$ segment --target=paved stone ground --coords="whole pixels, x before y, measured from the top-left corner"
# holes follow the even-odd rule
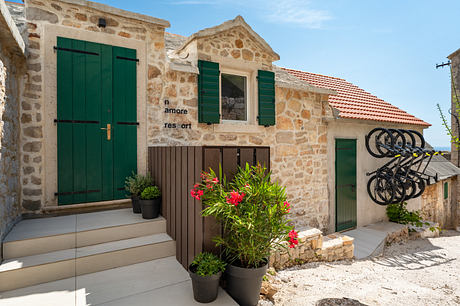
[[[460,305],[460,232],[446,231],[437,238],[411,240],[405,243],[392,245],[385,250],[384,255],[374,259],[336,262],[332,263],[312,263],[278,272],[274,280],[274,285],[280,288],[274,297],[275,305],[349,305],[359,305],[358,301],[363,304],[370,305]],[[344,303],[339,302],[344,298],[349,299]],[[319,303],[327,301],[332,303],[324,304]]]

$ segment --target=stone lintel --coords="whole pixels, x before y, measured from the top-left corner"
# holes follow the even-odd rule
[[[61,2],[76,5],[92,8],[106,13],[123,17],[137,20],[162,26],[166,28],[170,27],[169,21],[162,19],[142,14],[124,10],[103,4],[95,2],[83,0],[60,0]]]

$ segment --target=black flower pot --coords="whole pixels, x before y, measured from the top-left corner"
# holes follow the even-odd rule
[[[153,219],[158,217],[160,212],[161,202],[161,198],[156,198],[158,199],[149,200],[145,200],[141,199],[139,200],[141,208],[142,213],[142,217],[145,219]]]
[[[253,306],[258,304],[263,276],[264,276],[268,268],[268,264],[261,267],[252,269],[250,268],[243,268],[233,265],[228,265],[225,272],[226,284],[226,290],[229,294],[239,305],[246,306]]]
[[[131,197],[132,203],[133,213],[141,213],[141,209],[139,201],[139,197],[137,196],[132,195]]]
[[[222,272],[209,276],[202,276],[198,275],[193,272],[194,271],[193,266],[189,266],[189,273],[192,280],[192,283],[194,298],[197,302],[204,303],[208,303],[212,302],[217,299],[220,277],[221,279]]]

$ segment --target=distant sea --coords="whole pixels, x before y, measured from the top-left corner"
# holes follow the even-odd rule
[[[451,147],[449,146],[436,146],[433,148],[437,151],[450,151],[451,149]]]

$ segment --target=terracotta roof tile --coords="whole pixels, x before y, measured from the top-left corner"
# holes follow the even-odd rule
[[[427,127],[432,125],[428,123],[371,94],[351,83],[339,78],[284,68],[281,68],[300,79],[314,86],[335,90],[338,94],[329,96],[329,104],[340,111],[340,117],[344,118],[368,120],[418,125]]]

